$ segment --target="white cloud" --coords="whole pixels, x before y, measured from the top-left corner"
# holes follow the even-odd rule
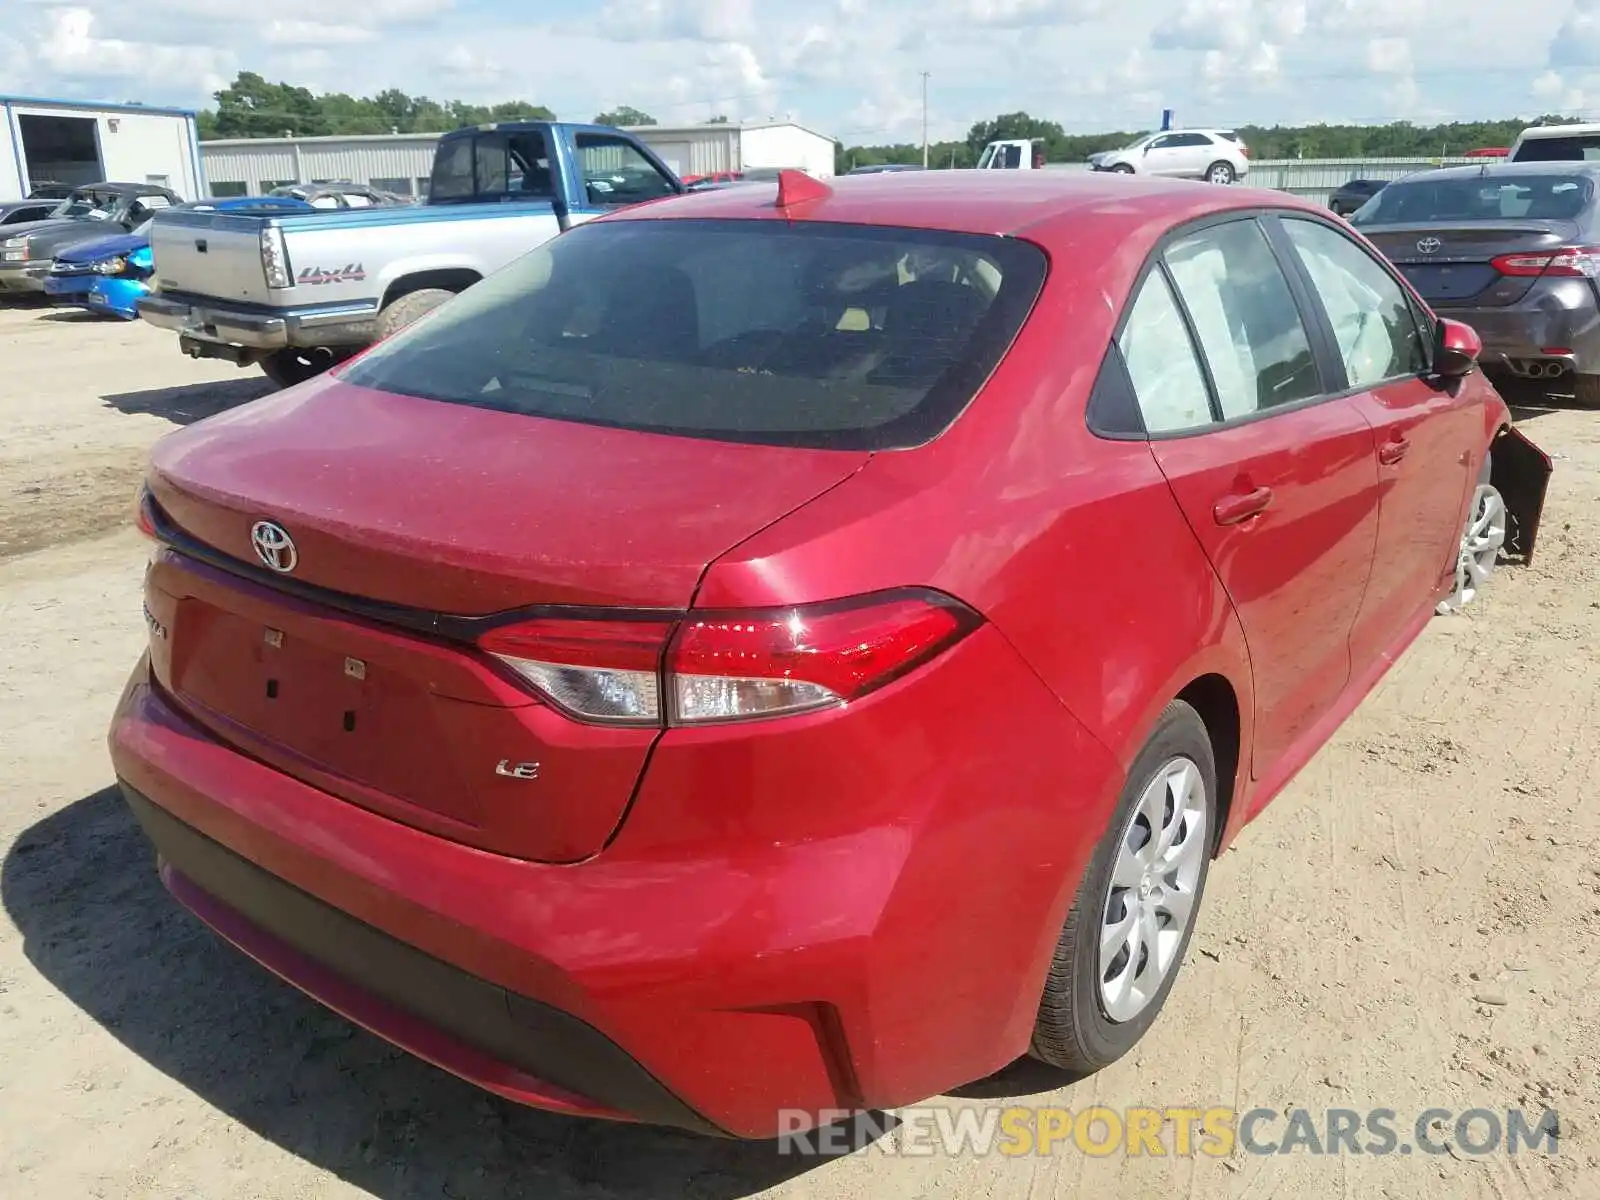
[[[470,7],[455,0],[368,0],[336,9],[247,5],[234,0],[0,0],[0,91],[195,105],[241,68],[308,88],[369,95],[388,86],[441,99],[536,101],[578,120],[623,103],[673,122],[788,114],[851,141],[916,140],[922,131],[921,72],[930,71],[929,118],[933,138],[960,137],[975,121],[1018,110],[1059,121],[1073,132],[1152,127],[1169,106],[1188,124],[1296,123],[1346,119],[1486,118],[1551,108],[1569,111],[1600,95],[1600,0],[1519,0],[1514,22],[1482,0],[1045,0],[811,0],[801,5],[749,0],[474,0]]]
[[[371,41],[377,37],[376,30],[352,25],[333,25],[306,21],[273,19],[261,31],[262,38],[268,45],[320,47],[337,44],[350,44]]]
[[[1414,70],[1410,40],[1402,37],[1373,38],[1367,42],[1365,58],[1367,69],[1377,74],[1411,76]]]

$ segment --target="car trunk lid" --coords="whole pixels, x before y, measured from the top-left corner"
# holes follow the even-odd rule
[[[1574,222],[1554,220],[1522,221],[1498,220],[1362,228],[1363,232],[1402,272],[1428,303],[1437,306],[1499,307],[1517,302],[1529,291],[1537,276],[1501,274],[1493,262],[1502,256],[1547,253],[1573,242],[1579,231]]]
[[[186,429],[156,447],[149,484],[163,531],[181,553],[164,553],[149,577],[147,594],[156,680],[190,716],[227,742],[341,799],[485,850],[545,861],[575,861],[599,850],[620,821],[658,729],[581,722],[537,696],[470,643],[475,631],[505,622],[508,610],[578,605],[635,611],[686,609],[709,562],[853,473],[868,455],[743,445],[598,427],[378,393],[327,378]],[[264,520],[287,532],[295,545],[292,569],[277,575],[254,553],[251,529]]]

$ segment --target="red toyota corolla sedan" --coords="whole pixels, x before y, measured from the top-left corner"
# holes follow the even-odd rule
[[[990,1073],[1025,1052],[1078,1072],[1112,1062],[1147,1030],[1175,982],[1213,858],[1323,743],[1436,611],[1467,600],[1499,556],[1531,554],[1548,467],[1474,368],[1472,331],[1436,318],[1346,224],[1283,194],[1111,177],[951,172],[735,188],[633,208],[563,235],[330,375],[172,434],[155,449],[140,521],[156,541],[143,599],[150,637],[109,733],[116,771],[176,897],[243,951],[356,1022],[497,1094],[551,1109],[756,1138],[779,1132],[780,1114],[901,1105]]]

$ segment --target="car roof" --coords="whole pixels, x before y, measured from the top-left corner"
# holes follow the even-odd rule
[[[1574,135],[1591,135],[1600,134],[1600,123],[1572,123],[1530,127],[1522,131],[1520,138],[1524,140],[1551,138]]]
[[[772,184],[691,193],[621,210],[604,220],[691,219],[785,219],[998,235],[1019,234],[1063,218],[1096,216],[1098,223],[1137,229],[1159,218],[1166,225],[1234,209],[1275,208],[1323,214],[1320,208],[1288,193],[1242,187],[1223,187],[1197,182],[1093,172],[992,172],[973,169],[839,176],[827,182],[831,193],[784,211],[775,207]]]
[[[1600,162],[1570,161],[1547,161],[1541,160],[1509,162],[1490,160],[1478,165],[1465,165],[1421,171],[1405,176],[1393,183],[1414,183],[1443,178],[1448,179],[1515,177],[1534,175],[1568,176],[1583,175],[1593,178],[1600,175]]]

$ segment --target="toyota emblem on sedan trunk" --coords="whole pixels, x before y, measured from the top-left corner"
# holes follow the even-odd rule
[[[293,571],[298,561],[297,550],[292,538],[280,525],[270,521],[258,521],[251,528],[251,542],[257,556],[265,566],[278,573],[288,573]]]
[[[1438,251],[1442,245],[1441,239],[1432,236],[1420,239],[1416,245],[1419,252],[1426,254],[1432,254]]]

